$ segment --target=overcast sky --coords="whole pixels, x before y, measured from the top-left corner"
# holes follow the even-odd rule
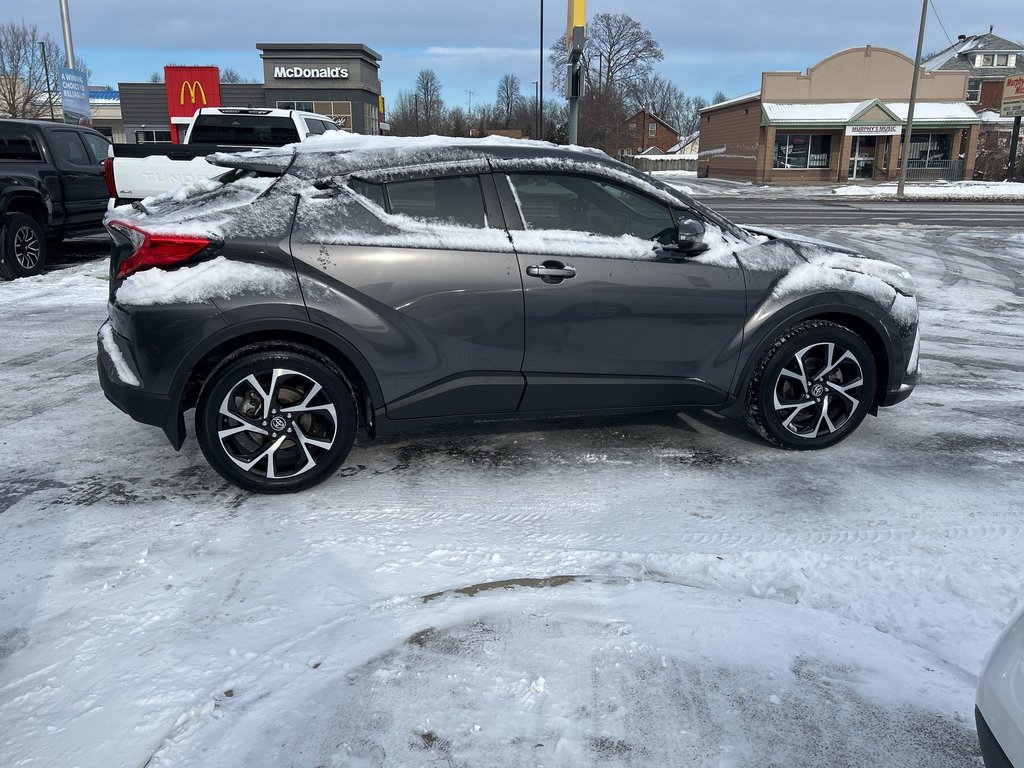
[[[411,90],[417,71],[431,67],[441,79],[447,105],[494,100],[498,79],[507,72],[519,75],[525,94],[532,96],[538,75],[540,2],[527,0],[382,0],[354,3],[343,0],[175,0],[168,2],[109,0],[69,0],[75,52],[93,69],[93,84],[146,81],[167,63],[215,65],[234,68],[247,78],[263,79],[262,63],[255,45],[266,42],[340,42],[365,44],[382,55],[381,70],[385,98],[392,101],[401,90]],[[726,0],[716,3],[655,0],[589,0],[588,17],[601,12],[626,12],[651,31],[666,56],[655,68],[689,95],[710,96],[719,89],[731,97],[759,88],[762,70],[803,70],[838,50],[867,44],[892,48],[914,56],[921,9],[920,0],[859,0],[855,3],[825,3],[818,0]],[[931,0],[925,43],[926,52],[945,48],[959,35],[987,32],[990,24],[1001,37],[1024,41],[1024,2],[1020,0]],[[58,0],[41,0],[20,6],[7,20],[32,22],[59,41],[62,37]],[[566,1],[548,0],[544,4],[544,49],[565,32]],[[550,90],[553,74],[545,62],[545,90]]]

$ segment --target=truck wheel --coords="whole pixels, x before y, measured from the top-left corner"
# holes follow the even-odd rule
[[[34,217],[21,213],[14,213],[7,216],[4,222],[2,237],[2,252],[0,252],[0,278],[11,279],[36,275],[41,272],[46,258],[46,246],[41,225]]]

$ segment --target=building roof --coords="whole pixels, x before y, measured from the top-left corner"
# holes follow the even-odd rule
[[[990,32],[981,35],[963,36],[956,43],[925,60],[922,64],[926,71],[966,70],[982,77],[988,76],[1001,79],[1010,74],[1024,73],[1024,43],[1009,41]],[[980,53],[1018,53],[1015,67],[991,67],[977,68],[974,64],[974,55]]]
[[[765,121],[770,125],[844,126],[857,120],[877,105],[891,119],[893,124],[900,124],[906,121],[909,108],[908,102],[884,102],[877,99],[859,102],[795,104],[763,103],[762,108]],[[977,115],[965,102],[918,102],[915,106],[914,124],[928,123],[939,124],[971,124],[979,122]]]
[[[711,105],[700,110],[701,113],[722,108],[746,101],[758,99],[761,95],[761,91],[758,90]]]
[[[103,104],[110,104],[108,105],[120,104],[120,94],[118,90],[104,89],[89,89],[89,103],[98,105]]]

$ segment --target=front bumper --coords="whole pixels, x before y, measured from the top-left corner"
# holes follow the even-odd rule
[[[989,727],[979,709],[975,707],[975,715],[978,737],[985,768],[1015,768],[1012,764]]]

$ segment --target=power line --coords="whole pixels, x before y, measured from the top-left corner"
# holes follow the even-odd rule
[[[955,45],[954,44],[943,23],[934,4],[934,0],[929,0],[929,3],[932,9],[934,15],[951,46]]]

